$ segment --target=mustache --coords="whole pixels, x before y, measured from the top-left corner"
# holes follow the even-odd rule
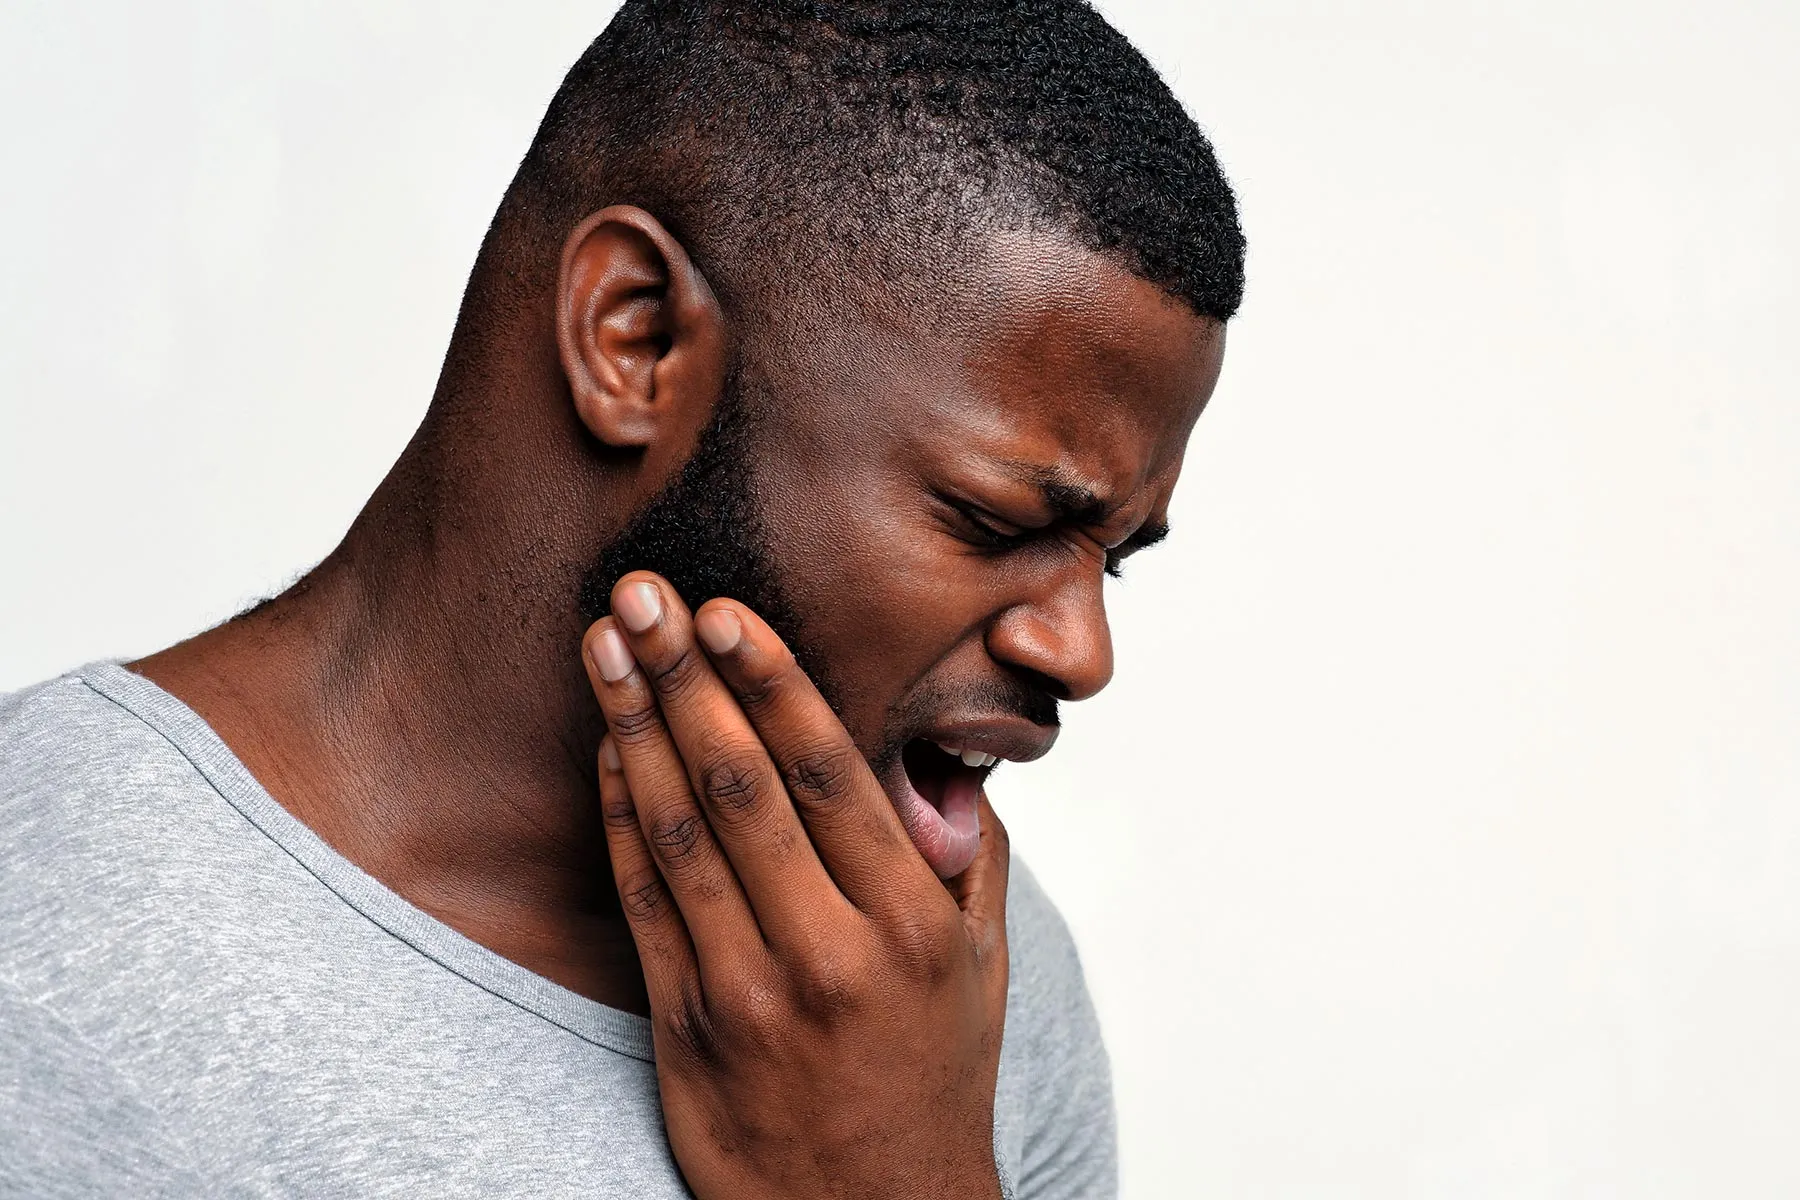
[[[1018,717],[1044,727],[1060,727],[1059,699],[1047,688],[1013,676],[985,680],[966,694],[964,707],[977,712],[999,713]]]
[[[1047,687],[1012,675],[986,679],[964,687],[933,686],[891,713],[882,742],[871,753],[865,748],[866,759],[878,775],[900,768],[904,749],[916,731],[944,713],[954,713],[964,716],[1016,716],[1043,727],[1060,727],[1059,698]]]
[[[991,677],[959,687],[940,683],[927,689],[890,714],[886,736],[877,752],[869,756],[870,763],[883,767],[898,763],[905,745],[915,732],[947,712],[965,716],[1016,716],[1044,728],[1061,726],[1057,684],[1045,677],[1032,678],[1011,674]]]

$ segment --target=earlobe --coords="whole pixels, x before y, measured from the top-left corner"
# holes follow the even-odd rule
[[[633,206],[613,206],[590,215],[565,242],[557,286],[556,329],[560,356],[576,412],[583,425],[602,443],[622,448],[646,448],[671,437],[683,439],[706,420],[723,382],[723,323],[716,297],[683,248],[651,214]]]

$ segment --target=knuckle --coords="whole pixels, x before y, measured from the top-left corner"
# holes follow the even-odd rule
[[[859,1006],[858,982],[860,975],[846,957],[828,951],[814,956],[795,972],[792,985],[793,1003],[800,1012],[817,1021],[835,1020],[855,1010]]]
[[[790,1021],[791,1013],[784,997],[761,978],[752,976],[741,979],[726,995],[722,1003],[715,1001],[714,1008],[722,1021],[728,1021],[734,1029],[759,1041],[765,1041],[783,1031]]]
[[[654,703],[607,714],[607,724],[616,741],[621,745],[635,745],[656,734],[661,726],[661,716]]]
[[[793,677],[798,670],[798,663],[791,652],[783,645],[765,668],[740,675],[735,692],[741,704],[749,711],[766,706]]]
[[[681,696],[703,678],[707,666],[692,642],[684,645],[667,664],[647,672],[658,695],[666,699]]]
[[[707,1069],[713,1068],[722,1061],[722,1050],[718,1029],[697,986],[684,986],[680,995],[663,1013],[663,1025],[676,1056],[691,1066]]]
[[[660,860],[673,867],[684,865],[702,850],[706,841],[705,821],[699,813],[689,811],[662,816],[653,820],[650,831],[650,841]]]
[[[654,873],[646,871],[620,883],[619,889],[622,908],[628,920],[636,922],[655,921],[669,912],[670,896],[662,881]]]
[[[955,943],[954,930],[949,922],[913,915],[900,917],[891,928],[891,941],[904,960],[915,963],[936,960],[948,960]]]
[[[957,944],[954,928],[945,922],[920,919],[906,919],[892,929],[891,944],[897,967],[909,978],[922,982],[928,987],[935,988],[951,976],[958,965]]]
[[[832,807],[849,793],[854,774],[849,750],[833,747],[806,752],[794,759],[784,773],[784,781],[796,804],[812,808]]]
[[[711,809],[727,817],[743,815],[757,806],[763,798],[764,788],[759,774],[739,760],[727,757],[704,769],[701,776],[703,796]]]
[[[603,822],[607,825],[616,828],[628,828],[635,827],[637,823],[637,813],[635,803],[629,792],[622,789],[616,794],[603,796],[601,802],[601,813]]]

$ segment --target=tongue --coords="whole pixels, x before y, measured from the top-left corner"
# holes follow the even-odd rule
[[[948,772],[940,788],[931,789],[936,795],[929,801],[909,783],[907,802],[899,807],[903,825],[922,856],[937,875],[946,880],[962,874],[974,861],[980,845],[979,821],[980,773],[960,766]]]

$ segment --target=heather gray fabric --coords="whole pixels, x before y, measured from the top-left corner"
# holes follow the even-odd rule
[[[647,1021],[584,999],[488,951],[413,907],[341,857],[273,801],[200,718],[153,683],[108,663],[0,699],[0,1196],[572,1196],[652,1198],[685,1196],[662,1134]],[[1113,1196],[1117,1185],[1109,1077],[1097,1026],[1066,927],[1027,871],[1015,861],[1009,903],[1012,977],[997,1104],[996,1145],[1004,1173],[1019,1198]]]

